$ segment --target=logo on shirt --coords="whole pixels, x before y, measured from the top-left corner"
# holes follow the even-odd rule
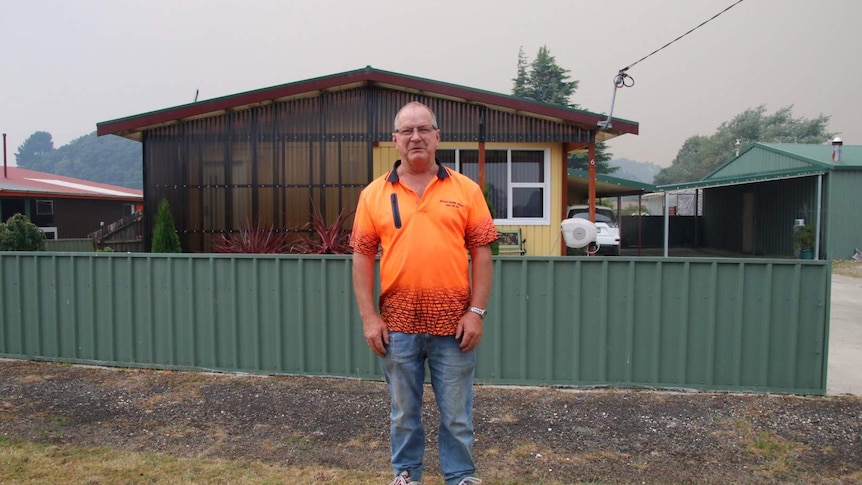
[[[448,207],[457,208],[455,209],[460,209],[464,207],[464,204],[460,202],[456,201],[441,199],[440,202],[441,203]]]

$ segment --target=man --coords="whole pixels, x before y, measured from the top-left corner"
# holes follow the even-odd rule
[[[415,484],[422,480],[425,433],[420,419],[426,359],[440,415],[438,444],[440,464],[447,485],[479,483],[472,458],[473,430],[472,415],[475,350],[481,339],[492,276],[490,243],[497,239],[497,232],[480,187],[468,178],[441,165],[434,157],[440,138],[436,117],[430,108],[416,101],[404,105],[395,117],[393,139],[401,158],[388,173],[370,183],[360,194],[352,235],[354,288],[367,344],[380,358],[391,399],[390,429],[391,461],[395,476],[392,485]],[[378,246],[382,247],[380,266],[381,292],[378,311],[373,299],[374,267]],[[472,262],[472,273],[467,257],[468,251]]]

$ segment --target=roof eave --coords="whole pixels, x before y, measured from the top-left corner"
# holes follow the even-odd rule
[[[143,202],[143,196],[131,195],[127,196],[100,194],[78,193],[65,193],[38,191],[16,190],[14,191],[0,190],[0,196],[11,198],[34,198],[39,197],[47,199],[75,199],[98,200],[130,202]]]
[[[188,120],[210,117],[290,99],[313,96],[322,92],[349,89],[366,85],[376,85],[487,106],[509,112],[539,117],[565,123],[572,123],[599,131],[598,123],[605,121],[603,116],[590,112],[540,103],[511,96],[375,69],[368,67],[362,69],[241,93],[98,123],[97,136],[113,134],[139,141],[143,131]],[[600,139],[605,140],[624,134],[639,134],[639,125],[635,122],[616,118],[612,120],[611,127],[601,130]]]
[[[711,179],[704,179],[699,181],[660,185],[656,186],[657,191],[666,192],[676,190],[705,188],[745,184],[802,177],[821,175],[829,172],[829,170],[819,169],[813,167],[781,171],[777,172],[768,172],[739,176]]]
[[[624,179],[605,174],[596,174],[597,190],[597,196],[601,197],[612,196],[619,196],[640,195],[655,192],[656,188],[654,185],[646,183]],[[576,169],[568,169],[568,177],[571,179],[589,179],[589,172],[584,170]]]

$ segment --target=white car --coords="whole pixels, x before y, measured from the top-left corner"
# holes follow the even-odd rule
[[[618,256],[620,253],[620,229],[614,212],[611,208],[603,206],[595,206],[595,223],[597,230],[596,241],[599,246],[597,254],[604,254]],[[589,220],[589,205],[570,205],[567,210],[567,218],[577,218]]]

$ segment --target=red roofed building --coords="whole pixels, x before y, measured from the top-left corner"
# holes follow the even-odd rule
[[[105,224],[110,224],[141,209],[143,202],[143,191],[14,167],[4,167],[0,179],[0,216],[4,222],[17,213],[22,213],[45,232],[48,239],[86,238]]]

